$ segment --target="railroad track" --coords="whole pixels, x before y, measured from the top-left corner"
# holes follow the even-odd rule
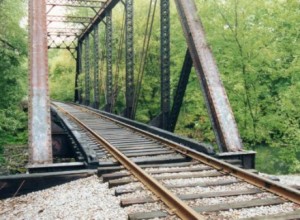
[[[115,187],[115,194],[121,198],[121,205],[127,210],[129,219],[151,219],[155,218],[170,219],[229,219],[256,216],[250,219],[300,219],[300,195],[299,191],[283,186],[245,170],[195,151],[176,143],[138,129],[107,117],[96,112],[76,105],[54,102],[53,106],[63,119],[67,127],[72,130],[74,135],[83,147],[83,157],[91,163],[98,165],[98,173],[104,181],[108,181],[110,187]]]

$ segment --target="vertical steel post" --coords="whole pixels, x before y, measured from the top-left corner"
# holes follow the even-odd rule
[[[93,107],[97,109],[99,108],[99,31],[98,24],[96,24],[94,28],[94,102]]]
[[[168,130],[169,125],[170,103],[170,27],[169,4],[169,0],[161,0],[160,14],[161,16],[161,71],[161,124],[161,128],[167,130]]]
[[[83,72],[83,44],[82,42],[78,42],[78,46],[79,58],[78,63],[79,67],[78,65],[79,71],[78,79],[79,81],[79,77]],[[82,104],[83,102],[83,97],[82,99],[83,91],[82,83],[78,89],[78,95],[79,103]]]
[[[76,49],[77,53],[76,62],[76,67],[75,84],[75,102],[81,103],[81,88],[79,88],[79,77],[82,72],[82,43],[80,42],[78,42],[78,45]]]
[[[46,5],[45,1],[35,0],[29,0],[29,29],[30,33],[29,48],[29,67],[30,71],[29,88],[29,147],[30,156],[29,160],[31,164],[48,163],[52,163],[51,127],[50,112],[50,104],[48,86],[48,65],[47,42],[46,13]]]
[[[76,51],[77,55],[76,60],[76,66],[75,81],[74,101],[75,103],[78,102],[79,98],[78,84],[79,70],[79,61],[78,63],[79,57],[78,59],[79,55],[79,51],[78,53],[79,50],[77,46]]]
[[[218,145],[221,151],[240,151],[243,147],[232,110],[224,87],[222,83],[218,69],[212,53],[206,41],[205,32],[198,14],[195,4],[193,0],[175,0],[176,5],[189,49],[193,62],[193,64],[197,72],[206,102],[208,110],[212,123]]]
[[[106,111],[111,112],[113,96],[112,86],[112,23],[111,10],[110,10],[106,12],[106,54],[107,68],[106,85],[106,89],[107,103],[105,109]]]
[[[125,117],[130,118],[132,118],[133,114],[132,115],[133,108],[134,86],[134,49],[133,44],[134,46],[134,32],[133,15],[134,13],[133,0],[126,0],[125,4],[126,18],[125,22],[126,30],[126,104]]]
[[[89,55],[90,46],[89,35],[87,35],[85,39],[85,105],[87,105],[87,107],[90,103],[90,53]]]

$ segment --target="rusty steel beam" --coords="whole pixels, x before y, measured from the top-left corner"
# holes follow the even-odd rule
[[[76,39],[79,35],[79,33],[62,32],[61,32],[47,32],[47,36],[56,37],[63,37],[61,36],[68,37],[76,37]]]
[[[76,41],[77,37],[75,36],[59,36],[61,37],[55,36],[55,38],[54,39],[52,35],[49,36],[48,34],[48,49],[66,49],[70,50],[71,49],[76,49],[77,46]]]
[[[80,88],[79,81],[79,77],[81,73],[82,75],[82,43],[80,43],[76,49],[77,53],[76,62],[76,67],[75,84],[75,96],[74,101],[77,102],[81,104],[82,102],[81,92],[82,88]]]
[[[175,0],[175,1],[185,35],[186,39],[193,62],[195,68],[205,97],[206,103],[217,141],[219,148],[222,152],[233,151],[239,151],[243,148],[239,133],[231,107],[224,87],[222,83],[218,69],[212,53],[206,41],[205,32],[200,19],[198,16],[195,4],[193,0]]]
[[[46,16],[46,6],[45,1],[37,0],[29,0],[29,29],[30,33],[29,48],[29,68],[30,72],[29,87],[29,146],[30,157],[29,160],[31,164],[52,163],[51,127],[50,112],[50,104],[48,86],[48,66],[47,43]]]
[[[100,8],[105,2],[105,0],[100,1],[90,0],[48,0],[45,2],[47,2],[46,4],[51,6],[55,6],[72,7],[85,7],[96,8]]]
[[[47,30],[49,34],[49,32],[54,33],[59,33],[61,32],[73,34],[80,34],[83,29],[77,28],[69,28],[65,27],[67,28],[48,28]]]
[[[107,0],[104,5],[103,5],[95,16],[82,33],[79,37],[79,42],[82,42],[88,34],[89,35],[93,30],[95,25],[99,24],[104,18],[105,17],[107,12],[112,10],[115,6],[120,0]]]
[[[53,22],[57,22],[72,23],[88,23],[92,21],[92,17],[87,17],[71,16],[60,16],[54,15],[51,15],[47,16],[47,21],[51,23]]]
[[[48,46],[48,49],[61,49],[72,50],[76,50],[76,47],[64,46]]]

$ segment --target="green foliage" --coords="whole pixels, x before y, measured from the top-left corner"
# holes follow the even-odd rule
[[[253,148],[258,145],[271,146],[276,154],[273,159],[277,168],[283,172],[300,172],[299,162],[300,158],[299,151],[300,137],[299,108],[299,72],[300,64],[299,55],[300,51],[299,40],[300,22],[299,17],[300,5],[298,1],[279,0],[275,1],[255,1],[251,2],[230,0],[226,1],[207,1],[203,0],[198,3],[205,28],[211,45],[217,60],[228,95],[237,120],[238,126],[245,144]]]
[[[1,25],[0,34],[0,86],[1,90],[0,103],[0,165],[4,162],[3,154],[4,146],[8,144],[22,143],[26,142],[27,136],[27,115],[22,111],[21,104],[21,100],[26,97],[26,87],[27,83],[26,74],[26,57],[27,49],[26,30],[19,25],[25,13],[25,2],[21,0],[12,1],[6,0],[0,1],[0,27]]]
[[[74,93],[75,83],[74,79],[75,79],[74,75],[75,71],[75,61],[70,52],[68,51],[51,51],[51,53],[49,57],[50,63],[49,77],[50,85],[50,95],[51,99],[65,101],[73,101],[74,99]]]

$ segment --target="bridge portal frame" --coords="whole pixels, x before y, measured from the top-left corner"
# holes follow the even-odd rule
[[[102,20],[106,26],[106,49],[107,63],[106,104],[105,109],[109,112],[113,112],[114,100],[112,77],[112,28],[111,13],[113,8],[121,1],[125,6],[126,18],[126,38],[125,42],[126,56],[126,108],[123,114],[129,118],[134,117],[132,109],[134,105],[133,95],[134,91],[134,75],[133,18],[133,0],[122,0],[90,1],[96,4],[99,3],[99,8],[94,17],[74,17],[68,18],[57,16],[48,17],[48,25],[54,22],[78,22],[85,25],[81,34],[76,33],[71,28],[69,34],[67,28],[63,33],[62,30],[52,33],[47,31],[47,16],[51,9],[47,13],[45,1],[31,0],[29,2],[31,41],[30,65],[31,69],[30,82],[30,117],[29,121],[31,154],[31,163],[42,163],[51,161],[51,148],[50,127],[39,129],[36,120],[36,111],[39,111],[39,120],[45,125],[50,125],[48,113],[49,105],[48,82],[47,57],[47,46],[45,50],[45,36],[63,36],[67,37],[74,36],[75,38],[71,46],[65,45],[54,45],[55,49],[68,49],[76,60],[75,93],[75,101],[90,106],[90,54],[89,35],[93,33],[94,41],[94,61],[94,91],[93,108],[99,108],[99,82],[98,78],[99,70],[99,35],[98,26]],[[164,129],[174,131],[191,68],[191,59],[196,70],[216,137],[221,152],[232,151],[241,151],[243,147],[232,111],[214,59],[205,39],[205,33],[199,17],[193,0],[175,0],[179,15],[186,38],[189,53],[186,57],[181,73],[181,77],[178,83],[176,96],[179,100],[173,102],[172,112],[170,109],[170,35],[169,0],[161,0],[160,14],[161,22],[161,43],[160,47],[161,81],[161,111],[158,126]],[[41,150],[34,146],[34,130],[39,130],[46,143]],[[78,83],[79,75],[85,72],[85,96],[83,101]],[[75,0],[78,4],[73,7],[90,7],[83,4],[84,0]],[[36,27],[33,21],[39,21],[40,27]],[[72,7],[72,5],[53,5],[53,7],[59,6]],[[34,47],[33,42],[38,42],[39,47]],[[38,106],[38,98],[44,106]],[[39,76],[35,71],[43,72]],[[40,54],[38,58],[33,54]],[[39,153],[35,156],[38,151],[45,151]],[[41,112],[42,108],[47,109]],[[85,23],[88,19],[90,23]],[[71,50],[76,51],[76,55]],[[40,89],[40,94],[36,93]],[[48,49],[52,48],[51,44]],[[85,68],[82,68],[83,63]]]

